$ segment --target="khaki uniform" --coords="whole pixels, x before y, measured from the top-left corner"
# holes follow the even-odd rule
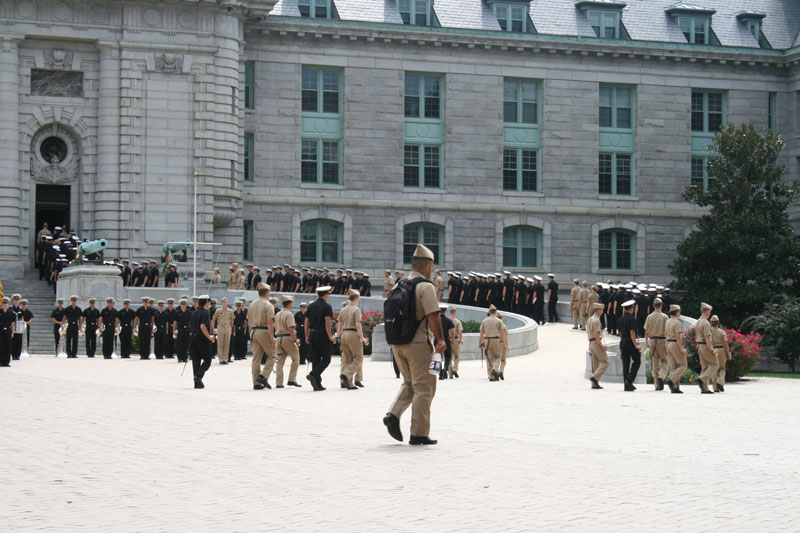
[[[363,368],[363,344],[356,328],[362,319],[362,314],[359,308],[353,305],[349,305],[339,313],[338,320],[342,328],[341,339],[340,343],[342,358],[341,374],[345,375],[348,385],[352,386],[355,375],[360,380],[360,375]]]
[[[217,331],[217,342],[218,350],[217,354],[220,362],[227,362],[229,358],[229,352],[234,314],[233,310],[229,308],[225,309],[219,308],[215,313],[213,318]]]
[[[388,295],[393,286],[394,286],[395,282],[394,278],[390,275],[390,276],[384,278],[383,293],[383,298],[387,298]]]
[[[462,322],[458,319],[451,319],[454,325],[454,327],[450,330],[451,340],[451,351],[452,355],[451,364],[449,371],[450,376],[452,376],[453,372],[458,372],[460,353],[460,340],[463,334],[463,327]]]
[[[296,383],[299,364],[299,350],[296,342],[296,337],[294,333],[296,324],[292,310],[282,309],[275,317],[275,331],[277,346],[277,352],[278,356],[276,374],[276,386],[283,386],[284,371],[284,367],[287,356],[291,361],[288,379],[289,382]]]
[[[588,314],[587,310],[588,300],[590,293],[589,288],[580,288],[579,314],[579,326],[584,329],[588,318]]]
[[[725,386],[726,365],[728,358],[725,348],[728,342],[727,333],[722,329],[718,327],[712,327],[711,329],[712,343],[718,363],[718,370],[716,375],[712,377],[715,391],[719,391],[719,385]]]
[[[388,411],[399,419],[408,407],[412,405],[411,436],[428,436],[430,431],[430,407],[436,391],[437,377],[428,373],[434,347],[425,317],[430,314],[439,312],[434,286],[429,283],[420,283],[415,290],[416,319],[421,321],[413,340],[409,344],[392,346],[395,361],[403,377],[403,383],[397,396]],[[414,279],[423,275],[413,271],[407,279]]]
[[[701,373],[698,379],[707,387],[712,378],[716,376],[718,371],[719,365],[716,354],[709,350],[706,344],[706,337],[711,337],[711,327],[708,320],[701,317],[697,322],[695,332],[701,366]]]
[[[269,334],[268,328],[269,320],[274,318],[275,314],[273,305],[263,298],[259,298],[251,304],[248,313],[248,320],[251,331],[251,339],[253,354],[251,369],[253,383],[257,384],[257,378],[261,376],[268,379],[274,367],[276,359],[275,352],[275,345]],[[264,355],[268,358],[262,371],[261,364],[261,360]]]
[[[595,380],[599,380],[605,373],[609,365],[609,361],[607,355],[607,351],[603,348],[601,344],[597,342],[595,336],[599,332],[602,340],[602,333],[603,329],[600,319],[596,315],[592,315],[588,320],[586,325],[587,333],[587,337],[589,341],[589,348],[592,359],[592,367],[594,372],[592,376]]]
[[[688,366],[686,355],[682,352],[681,345],[675,340],[682,330],[680,318],[672,317],[665,323],[666,348],[668,361],[671,371],[668,377],[674,386],[679,388],[681,379]]]
[[[659,379],[664,380],[667,378],[668,370],[668,365],[666,341],[666,324],[669,319],[667,315],[660,311],[655,311],[647,317],[644,326],[646,333],[649,338],[648,347],[650,351],[652,375],[654,383],[658,384]]]
[[[502,339],[502,332],[504,328],[503,322],[495,315],[491,315],[483,320],[480,327],[480,331],[483,335],[485,349],[488,361],[487,368],[487,373],[491,376],[492,371],[501,372],[502,357],[505,351]]]
[[[580,314],[579,307],[581,288],[578,286],[573,286],[570,292],[571,308],[573,323],[573,328],[578,328],[580,321]]]
[[[442,301],[443,295],[444,285],[444,281],[441,276],[437,276],[434,280],[434,285],[435,283],[437,301]]]

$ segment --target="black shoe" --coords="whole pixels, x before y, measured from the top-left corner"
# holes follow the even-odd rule
[[[343,389],[347,389],[348,387],[348,381],[345,375],[344,374],[340,374],[340,387]]]
[[[276,385],[276,387],[274,388],[278,389],[282,389],[285,387],[282,385]]]
[[[718,385],[719,391],[717,392],[725,392],[724,387],[724,385]]]
[[[701,393],[706,391],[707,389],[702,381],[698,379],[697,383],[701,391]]]
[[[499,373],[497,371],[493,370],[492,370],[491,374],[493,379],[491,380],[494,381],[498,381],[499,377]]]
[[[286,383],[289,386],[297,387],[299,388],[303,386],[299,384],[299,383],[291,381]]]
[[[671,379],[667,378],[664,382],[669,388],[671,392],[673,392],[675,388],[675,387]]]
[[[400,428],[399,419],[394,415],[388,412],[383,419],[383,422],[386,427],[389,434],[396,440],[402,442],[403,440],[402,432]]]
[[[701,392],[701,394],[713,394],[715,393],[711,390],[707,389]]]
[[[204,385],[202,381],[198,376],[194,376],[194,388],[197,389],[203,389]]]
[[[591,376],[590,381],[592,384],[591,388],[594,389],[602,389],[603,387],[599,385],[599,384],[598,380]]]
[[[504,373],[502,372],[499,373],[499,378],[500,380],[504,380]]]
[[[410,436],[409,445],[435,445],[439,442],[435,439],[431,439],[427,436],[421,437],[414,436]]]
[[[442,373],[441,372],[438,378],[440,380],[445,380],[446,378],[446,376]]]
[[[355,381],[355,383],[356,387],[363,388],[364,388],[364,384],[360,381]]]
[[[96,356],[92,355],[89,355],[86,357],[90,358],[94,358]]]
[[[636,390],[630,382],[626,381],[625,380],[624,386],[624,390],[627,391],[634,391]]]
[[[453,375],[455,378],[459,378],[458,372],[457,371],[453,371]]]
[[[671,392],[673,394],[683,394],[683,391],[676,387],[672,387]]]
[[[258,376],[257,381],[258,383],[262,385],[267,389],[271,389],[271,385],[269,383],[267,379],[262,376]]]
[[[226,361],[220,361],[220,365],[226,365],[229,363]]]
[[[656,391],[657,390],[659,391],[664,390],[664,386],[665,382],[663,379],[659,378],[657,381]]]
[[[637,388],[633,383],[631,380],[630,384],[634,391],[638,389]]]
[[[265,389],[264,385],[260,384],[261,383],[257,383],[253,385],[253,389],[256,390],[261,390]]]
[[[346,390],[359,390],[359,388],[357,386],[353,385],[352,386],[348,386]]]
[[[306,378],[311,384],[314,390],[318,390],[317,389],[319,385],[317,380],[316,377],[311,374],[307,374]]]

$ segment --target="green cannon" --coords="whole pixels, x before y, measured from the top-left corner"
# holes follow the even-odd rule
[[[191,241],[187,240],[183,242],[178,242],[166,243],[162,245],[162,253],[161,262],[165,263],[168,256],[173,255],[173,260],[180,262],[187,262],[187,251],[191,246]],[[182,256],[177,258],[176,258],[174,254],[182,252]]]
[[[78,247],[78,257],[84,261],[102,261],[105,248],[109,245],[107,239],[98,239],[98,240],[83,242]]]

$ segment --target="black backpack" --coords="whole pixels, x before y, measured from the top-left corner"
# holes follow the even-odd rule
[[[384,320],[386,340],[389,345],[405,345],[412,341],[421,322],[416,317],[415,291],[418,284],[423,282],[432,283],[431,281],[422,277],[418,277],[411,280],[405,278],[400,280],[390,291],[384,304]]]

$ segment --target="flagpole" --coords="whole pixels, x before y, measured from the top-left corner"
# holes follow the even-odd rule
[[[194,188],[193,217],[193,242],[197,244],[197,184],[198,172],[194,170],[193,179]],[[197,248],[196,244],[193,248],[193,274],[192,293],[192,297],[197,296],[196,287],[196,277],[197,255]]]

